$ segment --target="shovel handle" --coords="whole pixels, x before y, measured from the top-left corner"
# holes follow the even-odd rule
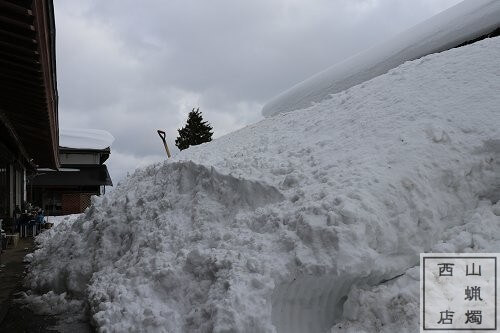
[[[165,131],[161,130],[157,130],[158,133],[160,137],[165,144],[166,141],[166,135]]]
[[[161,130],[157,130],[158,133],[163,142],[167,155],[168,158],[172,157],[171,156],[166,140],[166,135],[165,131]]]

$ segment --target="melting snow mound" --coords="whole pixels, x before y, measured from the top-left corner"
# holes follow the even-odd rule
[[[189,148],[167,162],[140,169],[104,197],[94,198],[92,206],[78,219],[57,225],[48,237],[39,238],[39,248],[32,256],[26,283],[35,292],[29,298],[39,306],[64,299],[87,310],[99,332],[147,331],[154,332],[319,332],[417,331],[418,319],[418,271],[420,251],[465,252],[500,249],[500,206],[497,202],[500,196],[500,38],[494,38],[403,64],[384,75],[340,93],[312,107],[272,117],[206,144]]]

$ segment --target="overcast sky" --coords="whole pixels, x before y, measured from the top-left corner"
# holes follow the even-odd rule
[[[200,107],[204,117],[213,126],[215,138],[262,119],[260,112],[264,103],[275,95],[308,77],[350,56],[382,41],[461,1],[458,0],[187,0],[55,0],[60,127],[72,127],[105,129],[115,136],[111,157],[107,164],[115,184],[129,172],[140,166],[164,159],[165,153],[156,129],[166,129],[169,147],[175,151],[174,141],[177,135],[177,129],[183,127],[188,113],[193,107]]]

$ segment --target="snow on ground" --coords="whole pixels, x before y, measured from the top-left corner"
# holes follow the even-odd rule
[[[491,32],[500,26],[500,0],[465,0],[457,5],[425,21],[402,33],[384,43],[360,53],[321,72],[296,85],[277,96],[266,104],[261,113],[266,117],[280,113],[308,107],[325,99],[334,94],[366,81],[384,73],[406,61],[413,60],[429,54],[446,50]]]
[[[185,150],[167,162],[140,169],[104,197],[94,198],[92,207],[71,223],[60,224],[33,255],[26,283],[34,292],[29,298],[45,310],[64,301],[81,304],[101,332],[145,331],[156,332],[276,332],[378,331],[417,331],[419,253],[426,251],[498,251],[500,206],[496,203],[500,196],[500,37],[405,63],[381,76],[337,94],[313,107],[275,116],[208,143]]]
[[[60,224],[61,223],[73,223],[75,219],[76,219],[82,214],[68,214],[70,215],[52,216],[46,216],[45,219],[46,222],[51,223],[55,226],[54,227]]]
[[[68,148],[89,149],[104,149],[110,147],[114,140],[114,137],[108,132],[104,130],[94,129],[66,128],[61,128],[59,135],[59,146]]]
[[[40,296],[29,292],[21,295],[21,299],[29,303],[33,310],[40,314],[49,315],[53,315],[64,314],[66,318],[69,312],[72,314],[70,320],[76,320],[83,319],[81,310],[84,306],[81,300],[70,300],[66,298],[66,293],[57,294],[51,291]],[[53,224],[52,228],[43,230],[43,232],[36,237],[35,241],[38,246],[45,246],[44,254],[52,260],[60,255],[60,249],[57,247],[46,247],[58,237],[64,236],[67,230],[69,230],[76,219],[82,216],[82,214],[69,214],[71,215],[51,216],[45,216],[45,222]],[[25,262],[31,262],[35,254],[31,253],[25,256]]]

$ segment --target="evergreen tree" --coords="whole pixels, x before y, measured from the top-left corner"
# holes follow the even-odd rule
[[[181,150],[186,149],[190,146],[197,145],[203,143],[212,141],[212,127],[207,122],[203,120],[201,113],[198,107],[195,111],[194,107],[190,113],[189,113],[186,125],[182,129],[178,129],[179,136],[177,138],[175,142],[176,146]]]

